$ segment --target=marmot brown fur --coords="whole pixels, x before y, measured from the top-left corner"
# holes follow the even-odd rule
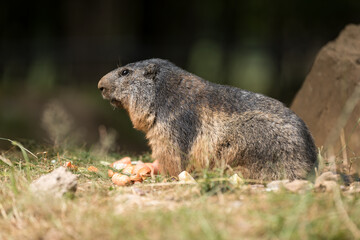
[[[309,131],[305,124],[299,117],[277,100],[255,93],[229,86],[218,85],[207,81],[176,66],[168,61],[160,59],[150,59],[129,64],[114,70],[103,77],[98,84],[104,98],[109,100],[113,106],[126,109],[135,128],[146,133],[152,152],[152,157],[159,160],[162,172],[175,175],[186,169],[213,167],[224,167],[228,165],[239,170],[244,177],[267,180],[284,178],[293,179],[306,177],[307,173],[312,169],[317,158],[316,147]]]

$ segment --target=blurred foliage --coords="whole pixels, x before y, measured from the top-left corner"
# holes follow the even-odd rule
[[[102,125],[114,129],[119,133],[118,142],[131,145],[130,149],[139,150],[147,150],[142,134],[132,130],[130,122],[124,111],[114,113],[108,103],[102,100],[96,88],[98,79],[118,65],[153,57],[164,58],[210,81],[231,85],[263,93],[289,104],[300,86],[310,68],[316,53],[322,45],[335,38],[341,29],[347,24],[360,22],[360,0],[339,0],[319,1],[301,0],[287,1],[283,0],[267,1],[262,0],[246,1],[227,0],[223,1],[157,1],[135,0],[75,1],[65,0],[63,1],[5,1],[0,4],[0,136],[12,138],[22,137],[36,139],[49,139],[41,127],[41,117],[47,103],[54,99],[61,102],[74,119],[74,126],[83,127],[86,141],[95,142],[99,140],[98,127]]]

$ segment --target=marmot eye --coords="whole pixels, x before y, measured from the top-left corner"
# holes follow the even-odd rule
[[[125,69],[121,72],[121,76],[125,76],[129,74],[129,70]]]

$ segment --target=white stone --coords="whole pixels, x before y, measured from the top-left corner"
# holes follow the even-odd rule
[[[36,180],[31,183],[30,188],[31,191],[38,194],[45,194],[52,195],[56,197],[62,197],[65,193],[70,192],[75,192],[77,188],[77,177],[73,174],[63,167],[59,167],[50,173],[42,176]]]

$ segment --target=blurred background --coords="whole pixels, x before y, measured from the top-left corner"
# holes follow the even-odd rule
[[[0,136],[17,140],[30,140],[40,143],[61,144],[65,141],[76,142],[84,146],[102,145],[116,151],[144,152],[149,150],[143,134],[133,129],[125,110],[114,110],[107,101],[103,100],[97,88],[97,82],[105,74],[120,65],[135,61],[156,57],[167,59],[179,66],[210,81],[239,87],[271,96],[289,105],[309,71],[319,49],[329,41],[334,39],[345,25],[360,22],[360,0],[344,0],[312,1],[308,0],[238,1],[233,0],[215,1],[208,0],[189,1],[110,0],[96,1],[92,0],[84,1],[65,0],[61,1],[1,1],[0,9]]]

